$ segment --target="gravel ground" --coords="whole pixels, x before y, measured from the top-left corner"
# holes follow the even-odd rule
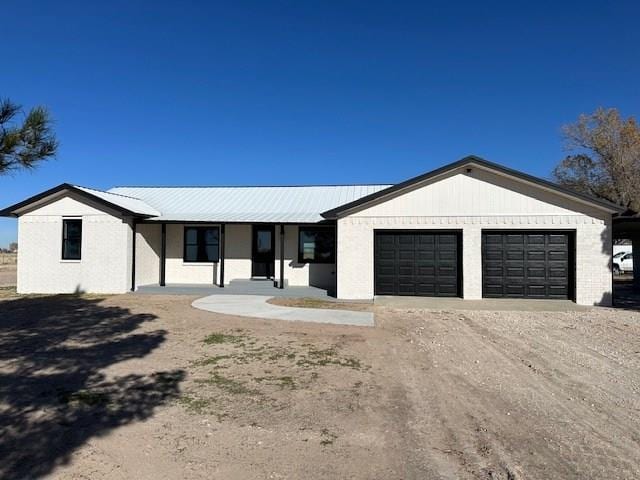
[[[41,477],[83,479],[253,479],[316,478],[385,479],[597,479],[638,478],[640,474],[640,312],[606,309],[561,313],[509,312],[436,312],[374,308],[378,327],[369,328],[293,323],[224,316],[189,308],[192,296],[14,297],[8,294],[0,302],[0,478]]]

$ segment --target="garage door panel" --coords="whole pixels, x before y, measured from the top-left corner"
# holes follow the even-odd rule
[[[457,244],[457,235],[453,234],[437,234],[437,236],[435,235],[433,236],[438,238],[437,239],[437,240],[441,247],[446,246],[444,245],[449,245],[453,248],[455,248]]]
[[[445,262],[454,265],[457,259],[457,255],[456,251],[441,251],[436,254],[440,263]]]
[[[515,297],[519,297],[524,296],[525,290],[525,286],[523,285],[512,284],[514,283],[506,285],[505,285],[504,289],[504,293],[506,296]]]
[[[383,295],[458,296],[458,238],[456,234],[420,231],[410,232],[379,232],[375,233],[375,294]]]
[[[555,251],[549,251],[547,257],[549,261],[553,261],[566,262],[568,259],[568,252],[566,251],[559,251],[553,250]]]
[[[483,297],[534,298],[570,298],[569,282],[571,269],[571,261],[569,247],[570,242],[569,233],[551,232],[532,232],[528,233],[508,232],[482,233]]]
[[[503,242],[502,236],[500,233],[490,234],[492,233],[488,233],[484,235],[486,240],[487,245],[495,244],[501,246],[502,246]]]
[[[545,279],[546,275],[546,269],[544,266],[540,267],[536,267],[528,266],[526,270],[526,272],[527,278],[532,279],[532,278]]]
[[[547,252],[543,251],[533,250],[535,251],[527,251],[526,254],[526,259],[529,261],[539,261],[544,262],[547,257],[546,253]]]
[[[524,243],[524,238],[525,238],[523,234],[507,234],[506,237],[506,243],[509,245],[523,245]]]
[[[548,241],[549,245],[568,245],[568,236],[565,234],[549,234],[548,237]]]
[[[458,290],[456,285],[448,284],[450,285],[440,285],[437,294],[439,296],[454,297],[458,296]]]
[[[489,298],[494,297],[503,297],[504,293],[502,284],[485,284],[484,296]]]
[[[511,261],[524,261],[525,257],[525,253],[524,250],[507,250],[506,255],[506,260]],[[502,260],[502,258],[499,259]]]
[[[549,270],[548,274],[550,279],[552,279],[556,278],[560,280],[564,280],[564,278],[568,277],[569,272],[565,266],[561,266],[563,267],[553,267],[549,268]]]
[[[527,244],[530,245],[544,245],[545,243],[545,235],[543,234],[529,234],[526,236],[527,240]]]
[[[549,285],[549,292],[551,295],[560,296],[564,296],[568,295],[568,289],[566,285]]]
[[[429,266],[417,266],[416,269],[416,274],[421,277],[428,276],[435,276],[436,272],[436,268],[433,264]]]
[[[436,296],[437,292],[434,283],[417,283],[415,289],[415,296]]]
[[[502,261],[502,250],[486,250],[485,254],[485,258],[489,261],[493,260]]]
[[[379,266],[378,269],[378,275],[381,279],[382,278],[386,276],[393,276],[397,273],[394,266],[389,267],[385,267]]]
[[[388,250],[384,249],[379,251],[379,255],[378,256],[379,260],[389,260],[393,261],[395,259],[396,255],[396,254],[395,250]]]
[[[501,278],[504,274],[504,272],[502,266],[497,266],[499,267],[493,267],[485,268],[484,270],[484,274],[485,278],[490,277],[496,277]]]
[[[508,265],[510,264],[506,265],[506,270],[505,272],[506,276],[511,277],[515,277],[519,278],[524,276],[524,270],[525,270],[524,266],[522,266]]]
[[[439,265],[437,268],[437,272],[440,277],[444,276],[455,277],[457,269],[456,266],[443,265]]]
[[[436,253],[432,250],[418,250],[416,253],[416,261],[433,262],[436,258]]]
[[[545,298],[547,295],[547,289],[545,285],[539,285],[533,284],[527,286],[526,295],[527,297],[538,298]]]

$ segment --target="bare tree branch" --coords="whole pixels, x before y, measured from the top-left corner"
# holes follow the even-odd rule
[[[617,110],[600,108],[590,115],[580,115],[576,122],[563,127],[563,134],[566,146],[572,154],[563,159],[554,169],[553,174],[558,183],[578,191],[609,200],[636,211],[640,211],[640,129],[634,118],[623,119]]]

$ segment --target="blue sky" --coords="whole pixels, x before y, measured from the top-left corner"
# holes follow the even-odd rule
[[[124,1],[94,2],[3,1],[3,67],[0,76],[0,94],[28,107],[44,103],[52,112],[61,146],[58,157],[32,172],[0,177],[0,203],[3,207],[64,181],[103,189],[115,185],[161,185],[393,183],[424,172],[472,153],[536,175],[547,176],[564,153],[560,135],[560,126],[599,106],[616,106],[625,115],[637,115],[640,108],[639,2],[440,2],[260,1],[252,2]],[[16,221],[0,219],[0,246],[16,238]]]

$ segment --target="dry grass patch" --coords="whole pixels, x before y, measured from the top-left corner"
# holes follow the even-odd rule
[[[215,415],[219,421],[233,421],[245,424],[263,424],[277,421],[280,412],[287,413],[292,406],[325,390],[324,380],[335,383],[335,378],[345,379],[345,388],[333,394],[355,397],[351,387],[367,381],[370,367],[354,356],[343,353],[340,343],[307,343],[289,335],[267,336],[253,336],[239,329],[224,332],[215,332],[205,336],[202,341],[202,356],[190,362],[189,374],[193,379],[191,386],[186,388],[178,402],[190,413],[201,415]]]

